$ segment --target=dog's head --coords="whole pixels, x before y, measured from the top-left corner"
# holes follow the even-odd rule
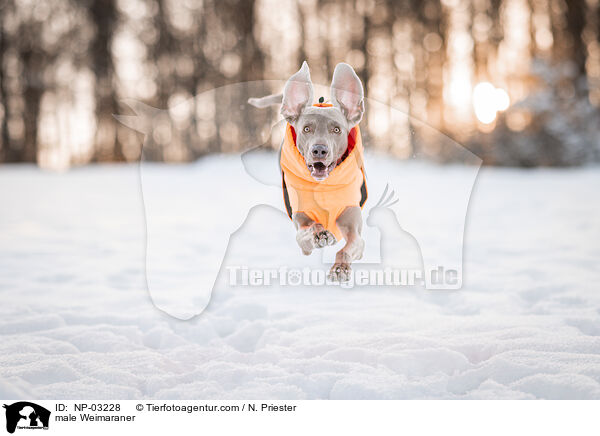
[[[348,145],[348,135],[350,130],[360,122],[364,111],[364,94],[362,84],[351,66],[342,62],[336,66],[333,76],[331,87],[331,97],[332,107],[313,107],[313,88],[307,63],[305,61],[300,70],[289,78],[284,90],[281,113],[292,126],[296,133],[296,144],[313,178],[318,181],[326,179],[346,150]]]

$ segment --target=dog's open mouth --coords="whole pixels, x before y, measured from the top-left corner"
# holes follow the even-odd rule
[[[315,162],[307,165],[309,170],[311,171],[311,175],[315,180],[319,181],[324,180],[335,167],[335,162],[328,165],[322,162]]]

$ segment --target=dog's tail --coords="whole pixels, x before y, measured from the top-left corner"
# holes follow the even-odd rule
[[[249,98],[248,103],[258,108],[265,108],[267,107],[281,104],[283,95],[281,94],[276,94],[267,96],[260,98]]]

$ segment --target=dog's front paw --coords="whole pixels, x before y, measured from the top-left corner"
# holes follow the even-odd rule
[[[328,246],[334,245],[337,241],[335,237],[331,232],[327,230],[322,230],[324,231],[319,231],[315,233],[314,237],[314,241],[315,247],[322,248]]]
[[[317,235],[324,231],[324,229],[321,224],[316,223],[311,224],[313,225],[301,227],[297,232],[296,239],[304,255],[310,255],[314,248],[321,248],[317,242],[318,240]]]
[[[337,241],[334,235],[323,227],[320,223],[313,223],[312,225],[300,228],[297,233],[296,238],[299,245],[304,255],[311,255],[313,248],[321,248],[335,244]]]
[[[344,263],[335,263],[330,270],[328,276],[329,280],[334,281],[342,282],[346,282],[350,280],[351,269],[350,264]]]

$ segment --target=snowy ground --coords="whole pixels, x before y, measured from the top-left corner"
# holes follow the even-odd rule
[[[217,286],[205,312],[185,322],[157,309],[149,295],[144,277],[145,219],[137,165],[77,169],[60,175],[22,166],[0,168],[0,397],[36,399],[221,398],[339,399],[348,398],[600,398],[600,244],[600,171],[596,168],[528,171],[482,168],[471,202],[465,236],[464,289],[450,292],[418,289],[230,288]],[[253,256],[265,261],[279,257],[272,238],[265,244],[256,224],[248,223],[230,247],[232,264]],[[419,164],[402,164],[370,155],[367,168],[385,168],[422,178],[442,172],[451,185],[468,170]],[[292,225],[284,220],[274,229],[275,240],[285,239],[286,250],[294,248]],[[263,212],[257,214],[254,221],[265,222],[280,212]]]

